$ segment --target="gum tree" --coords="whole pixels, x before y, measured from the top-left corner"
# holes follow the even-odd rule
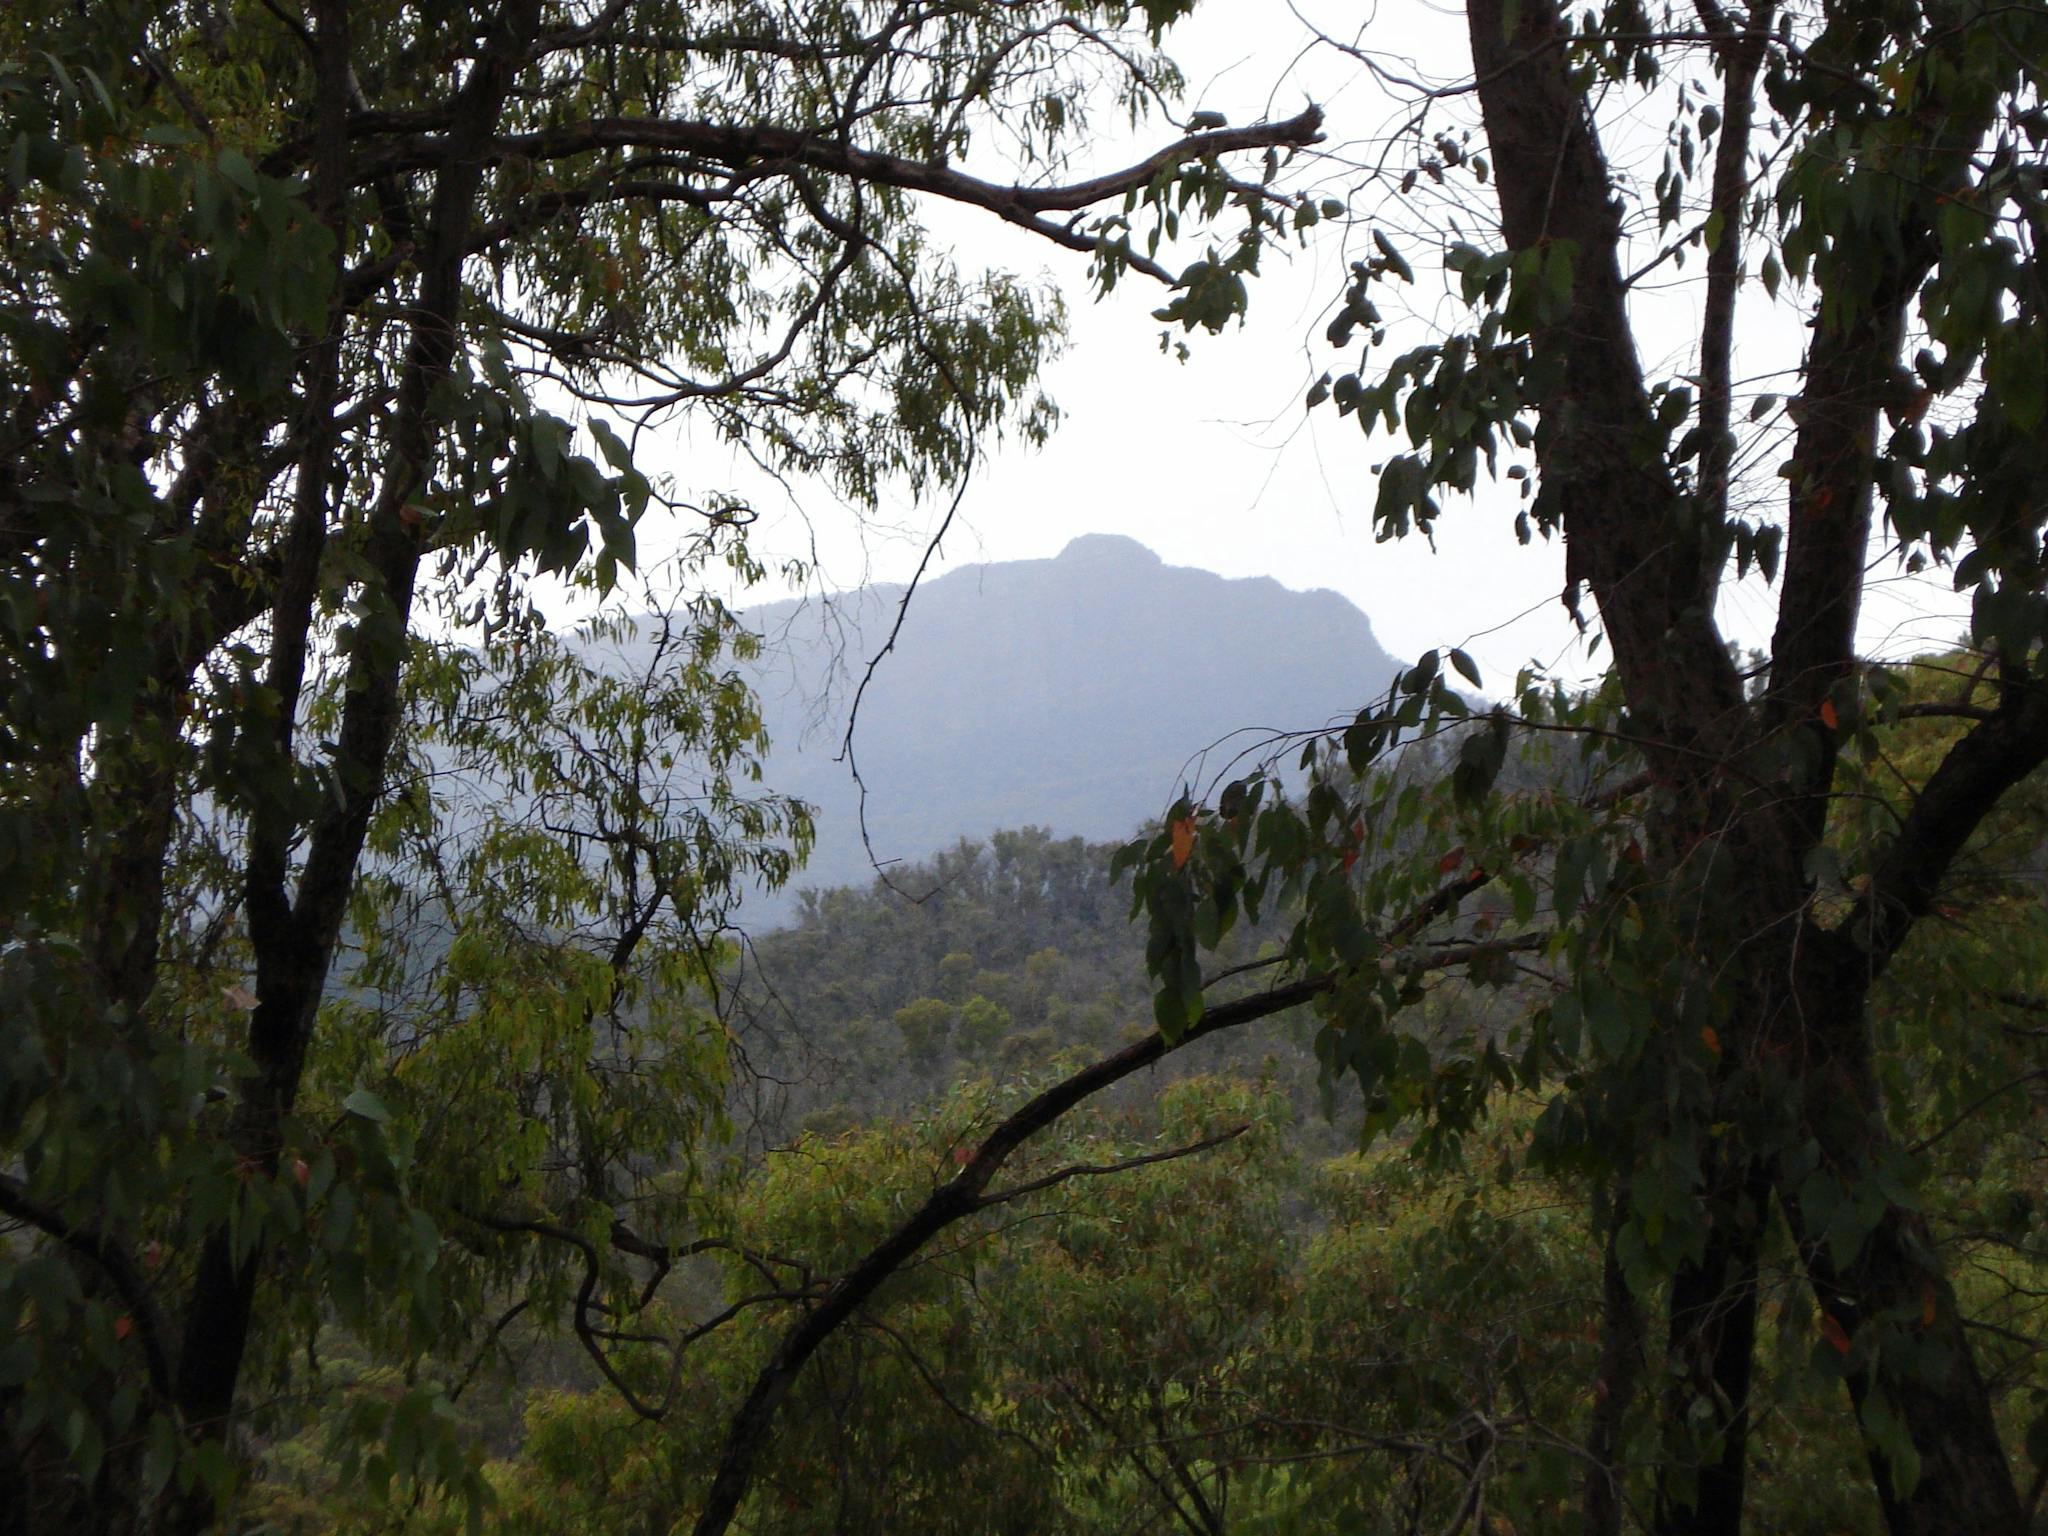
[[[1761,1246],[1782,1219],[1812,1292],[1817,1352],[1853,1402],[1890,1530],[2019,1532],[2026,1519],[1943,1252],[1918,1204],[1923,1160],[1893,1129],[1914,1105],[1887,1101],[1870,1001],[1991,815],[2048,756],[2048,579],[2037,471],[2048,395],[2042,85],[2048,18],[2038,7],[1864,3],[1561,7],[1552,0],[1472,0],[1470,81],[1418,105],[1414,162],[1382,173],[1387,198],[1329,335],[1352,361],[1310,392],[1387,444],[1374,512],[1383,537],[1427,532],[1446,499],[1496,475],[1521,488],[1517,532],[1565,541],[1569,608],[1602,635],[1613,664],[1601,691],[1575,700],[1525,676],[1501,707],[1455,736],[1435,790],[1373,768],[1394,744],[1471,714],[1438,665],[1479,680],[1462,653],[1429,656],[1336,740],[1309,749],[1314,784],[1298,801],[1233,785],[1212,809],[1183,805],[1140,869],[1167,1029],[1203,1018],[1198,954],[1245,909],[1289,891],[1307,903],[1290,959],[1328,984],[1320,1051],[1332,1076],[1356,1076],[1380,1125],[1419,1124],[1423,1151],[1453,1150],[1495,1086],[1521,1084],[1551,1095],[1535,1153],[1592,1175],[1609,1228],[1608,1329],[1589,1447],[1588,1527],[1616,1530],[1632,1403],[1655,1402],[1657,1528],[1731,1533],[1741,1524]],[[1416,960],[1388,915],[1435,903],[1428,935],[1481,948],[1493,979],[1538,951],[1571,979],[1519,1039],[1424,1043],[1404,1022]],[[1974,662],[1949,695],[1919,698],[1857,652],[1857,617],[1880,536],[1894,559],[1946,569],[1971,602]],[[1647,365],[1648,283],[1697,274],[1698,345],[1673,372]],[[1463,314],[1435,339],[1390,358],[1387,310],[1435,257]],[[1736,344],[1741,319],[1766,307],[1807,327],[1792,377],[1756,392]],[[1729,580],[1767,584],[1777,618],[1765,655],[1745,665],[1716,617]],[[1559,731],[1584,742],[1583,758],[1541,791],[1508,793],[1500,768]],[[1960,728],[1914,769],[1886,758],[1894,720],[1946,713]],[[1670,113],[1660,175],[1637,177],[1643,102]],[[1663,1375],[1643,1378],[1645,1301],[1664,1307]],[[1461,134],[1450,103],[1477,103]]]
[[[723,561],[747,575],[743,507],[696,482],[656,485],[635,457],[647,431],[681,415],[777,472],[821,475],[857,514],[886,485],[957,486],[985,433],[1047,429],[1032,380],[1060,334],[1057,304],[1015,275],[960,270],[920,223],[934,200],[977,211],[1087,262],[1100,288],[1134,275],[1167,284],[1165,314],[1214,327],[1237,315],[1261,244],[1314,216],[1273,187],[1277,156],[1316,137],[1318,114],[1234,129],[1193,117],[1133,164],[1078,168],[1090,113],[1169,116],[1178,79],[1152,48],[1186,4],[684,4],[674,0],[504,0],[504,4],[205,0],[170,6],[17,4],[0,21],[0,912],[0,1216],[0,1475],[30,1522],[198,1529],[232,1496],[239,1447],[326,1323],[340,1321],[405,1361],[484,1348],[527,1307],[568,1326],[607,1370],[647,1280],[707,1233],[701,1148],[720,1131],[725,1036],[700,1006],[723,913],[746,880],[781,878],[804,837],[801,811],[748,789],[763,740],[726,658],[741,641],[715,602],[681,603],[639,688],[593,672],[545,634],[530,594],[539,573],[611,592],[651,522],[692,572]],[[472,1466],[424,1388],[354,1423],[367,1475],[465,1480]],[[1181,222],[1219,227],[1219,244],[1178,272],[1161,265]]]

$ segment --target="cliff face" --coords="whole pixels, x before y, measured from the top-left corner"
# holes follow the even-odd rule
[[[882,661],[861,703],[854,746],[868,792],[867,823],[876,858],[915,860],[964,837],[1030,824],[1093,839],[1121,838],[1172,802],[1184,781],[1207,787],[1240,750],[1256,750],[1275,733],[1321,726],[1383,690],[1398,664],[1377,645],[1366,617],[1335,592],[1293,592],[1268,579],[1235,580],[1171,565],[1129,538],[1097,535],[1077,539],[1055,559],[966,566],[924,584],[913,599],[894,653]],[[755,672],[774,741],[766,782],[819,807],[819,844],[799,885],[863,884],[874,873],[860,839],[855,785],[837,755],[857,681],[893,623],[903,589],[886,585],[842,597],[767,605],[744,616],[768,647]],[[762,899],[747,906],[749,925],[769,926],[788,909],[788,899]]]

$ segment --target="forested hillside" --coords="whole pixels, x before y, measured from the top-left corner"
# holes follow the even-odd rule
[[[736,988],[741,1037],[764,1081],[776,1131],[830,1135],[878,1119],[899,1119],[939,1101],[961,1081],[988,1078],[1013,1083],[1100,1055],[1147,1032],[1151,1013],[1142,935],[1129,921],[1130,891],[1107,877],[1113,848],[1026,827],[891,871],[893,883],[805,892],[792,925],[753,940],[741,962]],[[1157,1069],[1165,1079],[1218,1069],[1273,1081],[1299,1121],[1314,1118],[1316,1073],[1303,1020],[1264,1036],[1222,1040]],[[1277,956],[1282,929],[1271,925],[1241,933],[1225,964]]]
[[[1552,1091],[1508,1095],[1455,1149],[1420,1147],[1402,1130],[1361,1150],[1358,1097],[1334,1094],[1300,1016],[1188,1048],[1074,1115],[1016,1171],[1021,1189],[891,1283],[876,1312],[821,1353],[792,1407],[793,1425],[764,1476],[767,1532],[1439,1529],[1484,1488],[1496,1531],[1567,1528],[1578,1518],[1590,1404],[1574,1384],[1601,1369],[1593,1317],[1608,1283],[1585,1186],[1526,1166],[1528,1139]],[[931,897],[913,903],[883,882],[805,894],[796,923],[758,940],[734,966],[738,1027],[751,1072],[737,1110],[770,1156],[735,1189],[737,1233],[753,1255],[679,1270],[661,1289],[679,1311],[762,1306],[778,1265],[831,1269],[877,1239],[1030,1090],[1147,1033],[1142,936],[1127,922],[1128,884],[1108,877],[1113,848],[1023,828],[900,872]],[[645,1429],[571,1342],[514,1320],[456,1411],[502,1457],[488,1467],[496,1529],[633,1533],[668,1517],[670,1490],[712,1475],[694,1423]],[[1960,1087],[1936,1091],[1921,1127],[1942,1149],[1925,1187],[1950,1239],[1981,1259],[1965,1293],[1998,1362],[1998,1394],[2017,1438],[2047,1382],[2033,1344],[2048,1267],[2030,1245],[2044,1166],[2032,1118],[1959,1099]],[[1771,1444],[1748,1496],[1764,1529],[1877,1532],[1881,1510],[1858,1476],[1853,1425],[1828,1411],[1833,1337],[1786,1271],[1773,1278],[1753,1408]],[[1896,1071],[1935,1090],[1946,1015],[1965,997],[1995,996],[2001,956],[2039,947],[2039,806],[1979,852],[1972,942],[1934,947],[1911,994],[1886,999]],[[1557,997],[1562,975],[1537,964],[1503,986],[1438,985],[1410,1023],[1417,1041],[1512,1040]],[[377,1510],[323,1463],[323,1431],[310,1427],[271,1450],[261,1509],[291,1533],[347,1527]],[[745,1325],[693,1351],[668,1387],[707,1417],[735,1411],[759,1336]],[[1277,956],[1300,909],[1282,910],[1238,940],[1227,963]],[[329,1340],[331,1382],[387,1392],[348,1341]],[[1558,779],[1558,764],[1522,763],[1516,774],[1533,796]],[[1643,1338],[1642,1370],[1666,1370],[1661,1341]],[[419,1529],[453,1528],[460,1509],[415,1516]],[[1780,1234],[1771,1261],[1781,1271],[1794,1257]],[[1627,1454],[1656,1455],[1641,1425]]]

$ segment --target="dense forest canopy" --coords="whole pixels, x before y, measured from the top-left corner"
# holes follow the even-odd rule
[[[2038,771],[2048,757],[2048,549],[2037,482],[2048,390],[2046,11],[1965,1],[1468,3],[1469,76],[1441,93],[1392,71],[1371,34],[1314,40],[1410,99],[1372,165],[1345,165],[1317,111],[1235,126],[1182,92],[1165,47],[1187,1],[793,3],[30,0],[0,16],[0,1240],[0,1527],[111,1529],[1137,1529],[2025,1531],[2048,1483],[2037,1096],[2047,992]],[[758,644],[712,593],[758,571],[737,497],[645,471],[643,437],[685,420],[865,516],[888,494],[953,495],[994,437],[1051,429],[1036,382],[1062,320],[1049,291],[957,259],[926,226],[935,204],[1025,232],[1115,304],[1142,283],[1171,342],[1245,320],[1263,250],[1339,231],[1356,253],[1309,400],[1388,444],[1365,504],[1384,537],[1424,532],[1497,480],[1520,537],[1565,540],[1568,604],[1613,660],[1600,687],[1483,679],[1456,648],[1359,686],[1356,718],[1197,786],[1115,856],[1027,830],[941,857],[924,906],[881,889],[817,895],[790,932],[748,943],[726,923],[739,889],[788,879],[810,841],[738,669]],[[1973,615],[1956,653],[1879,665],[1855,649],[1872,550],[1951,572]],[[1700,333],[1675,362],[1640,343],[1646,282],[1699,273]],[[1758,312],[1805,322],[1797,373],[1756,393],[1735,342]],[[1716,614],[1728,581],[1764,583],[1776,631],[1745,660]],[[549,630],[533,605],[544,577],[586,592],[597,615],[580,641]],[[1663,173],[1642,186],[1614,151],[1644,121],[1669,123]],[[1138,158],[1096,163],[1093,124],[1150,135]],[[600,669],[591,642],[632,632],[645,668]]]

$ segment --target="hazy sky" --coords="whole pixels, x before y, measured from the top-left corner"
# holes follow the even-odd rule
[[[1125,533],[1174,562],[1233,576],[1268,575],[1293,588],[1333,587],[1366,611],[1387,650],[1406,657],[1436,645],[1462,644],[1480,661],[1492,692],[1530,658],[1579,676],[1588,664],[1556,595],[1563,581],[1561,545],[1516,546],[1514,488],[1505,484],[1447,508],[1434,541],[1375,542],[1371,466],[1401,445],[1363,437],[1352,419],[1302,408],[1305,389],[1321,372],[1357,366],[1322,340],[1327,316],[1363,228],[1323,227],[1307,249],[1275,262],[1255,282],[1249,323],[1221,337],[1192,337],[1189,363],[1160,354],[1159,289],[1135,277],[1099,304],[1085,290],[1085,259],[948,209],[937,228],[956,241],[961,262],[1049,274],[1063,286],[1072,317],[1070,348],[1043,380],[1066,418],[1045,450],[1006,449],[986,460],[933,567],[1050,556],[1082,532]],[[1190,78],[1189,105],[1222,110],[1233,123],[1293,114],[1310,98],[1326,107],[1331,159],[1311,172],[1363,216],[1402,218],[1407,206],[1353,165],[1377,159],[1408,105],[1336,51],[1315,47],[1296,8],[1266,0],[1212,0],[1166,45]],[[945,508],[901,505],[865,526],[816,487],[779,514],[764,487],[757,553],[815,555],[824,589],[909,577]],[[1460,17],[1414,0],[1391,0],[1361,24],[1357,5],[1323,5],[1319,12],[1410,78],[1448,82],[1466,68]],[[1941,643],[1956,633],[1960,608],[1944,582],[1878,581],[1864,613],[1865,646],[1892,654]],[[1758,392],[1798,359],[1804,317],[1789,289],[1774,310],[1754,283],[1745,297],[1737,375]],[[1696,333],[1698,260],[1641,290],[1646,364],[1682,373]],[[1437,290],[1437,245],[1407,244],[1417,275],[1414,316],[1389,337],[1387,357],[1461,314]],[[1608,144],[1622,171],[1655,178],[1668,111],[1614,102],[1629,115]],[[1732,636],[1758,644],[1773,622],[1773,595],[1756,582],[1725,592],[1721,614]],[[1156,124],[1139,139],[1105,135],[1076,175],[1111,168],[1169,132]],[[1467,234],[1484,244],[1492,213],[1486,190],[1465,183]],[[1767,496],[1780,450],[1761,455],[1752,482]],[[1472,109],[1453,101],[1432,122],[1451,127]],[[697,458],[691,480],[703,481],[711,467]],[[1394,177],[1413,158],[1395,148]],[[1361,679],[1362,697],[1383,679]]]

